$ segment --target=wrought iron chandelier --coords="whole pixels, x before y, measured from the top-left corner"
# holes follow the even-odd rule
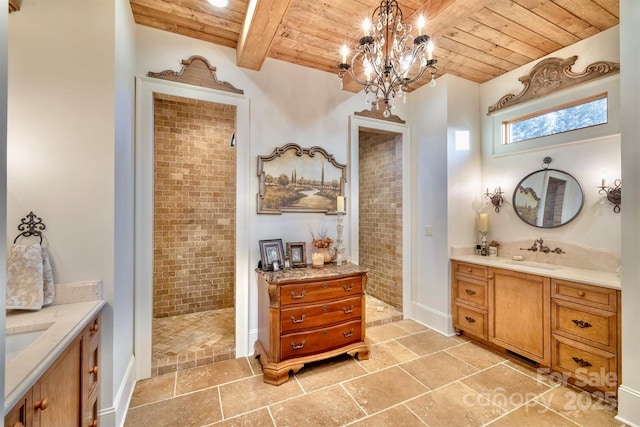
[[[356,52],[348,64],[347,59],[350,51],[346,45],[342,45],[338,76],[342,79],[347,72],[353,80],[364,87],[368,104],[375,103],[379,109],[380,100],[384,102],[384,117],[389,117],[397,97],[406,100],[408,85],[418,80],[428,70],[432,77],[430,85],[434,87],[437,60],[433,58],[434,46],[429,35],[422,34],[426,19],[421,15],[418,20],[418,34],[415,38],[411,35],[412,25],[403,23],[403,14],[396,0],[382,0],[380,4],[373,12],[371,20],[365,19],[363,24],[364,36],[360,38]]]

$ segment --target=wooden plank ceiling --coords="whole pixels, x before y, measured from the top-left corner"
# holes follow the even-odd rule
[[[415,24],[420,13],[428,19],[425,33],[433,37],[436,48],[433,54],[438,61],[437,77],[448,73],[476,82],[482,83],[529,62],[619,24],[619,0],[398,0],[406,22]],[[340,48],[345,43],[353,47],[362,34],[361,23],[380,4],[379,0],[230,0],[230,5],[224,9],[213,7],[205,0],[130,0],[136,23],[237,49],[237,65],[258,71],[267,57],[337,74]],[[356,92],[362,89],[359,85],[345,81],[345,90]],[[412,90],[429,82],[430,76],[426,75],[413,85]]]

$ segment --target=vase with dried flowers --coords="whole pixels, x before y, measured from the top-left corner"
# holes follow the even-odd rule
[[[324,257],[324,263],[330,263],[332,259],[332,256],[329,251],[333,240],[327,236],[327,229],[322,230],[317,236],[310,228],[310,233],[312,237],[312,241],[311,244],[316,248],[318,252],[322,253]]]

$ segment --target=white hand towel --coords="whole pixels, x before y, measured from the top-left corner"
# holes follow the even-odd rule
[[[12,309],[37,310],[41,309],[44,301],[43,261],[42,248],[40,244],[32,244],[30,245],[15,245],[11,247],[7,265],[7,298],[6,309]]]
[[[42,253],[43,269],[43,293],[44,291],[43,304],[45,306],[50,304],[54,301],[55,293],[55,286],[54,284],[52,270],[48,252],[45,246],[43,244],[41,252]]]

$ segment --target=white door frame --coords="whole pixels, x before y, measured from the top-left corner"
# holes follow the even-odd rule
[[[249,301],[249,262],[248,253],[250,220],[247,207],[251,204],[247,170],[250,170],[249,117],[249,101],[246,96],[222,91],[145,77],[136,77],[135,206],[135,329],[134,348],[136,380],[151,377],[152,347],[153,277],[153,221],[154,157],[154,93],[158,93],[236,106],[237,121],[236,138],[236,249],[235,294],[235,345],[237,358],[249,354],[249,323],[248,319]]]
[[[412,317],[411,308],[412,295],[411,278],[413,256],[411,235],[412,225],[412,196],[411,179],[413,172],[412,168],[410,142],[410,129],[408,125],[380,120],[360,116],[350,115],[350,121],[349,158],[350,174],[349,178],[351,183],[348,201],[350,216],[349,214],[350,240],[352,259],[354,263],[359,263],[359,132],[360,128],[381,130],[401,134],[402,138],[402,201],[403,205],[402,216],[402,249],[403,253],[402,272],[402,301],[403,315],[405,319]]]

